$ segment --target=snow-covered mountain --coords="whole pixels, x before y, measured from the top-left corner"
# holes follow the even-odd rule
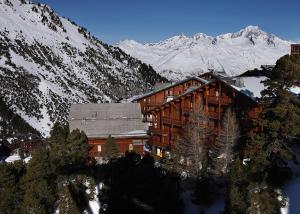
[[[95,102],[107,102],[127,98],[146,90],[158,81],[165,80],[149,66],[126,54],[118,48],[103,43],[94,37],[84,28],[65,18],[59,16],[47,5],[30,2],[26,0],[0,0],[0,105],[0,136],[10,136],[17,130],[6,130],[1,125],[16,122],[15,118],[22,122],[18,122],[12,126],[19,126],[20,131],[29,125],[43,134],[48,134],[52,124],[56,121],[64,121],[67,117],[70,103]],[[10,116],[4,113],[10,111]]]
[[[231,75],[236,75],[252,69],[257,68],[264,64],[274,64],[279,57],[289,53],[291,42],[279,38],[274,35],[265,32],[256,26],[249,26],[237,32],[224,34],[214,37],[199,33],[191,37],[183,35],[175,36],[166,40],[156,43],[152,43],[142,44],[132,40],[128,40],[122,41],[116,45],[124,51],[132,56],[137,58],[151,65],[162,75],[170,79],[180,79],[186,76],[202,73],[209,70],[224,71]]]

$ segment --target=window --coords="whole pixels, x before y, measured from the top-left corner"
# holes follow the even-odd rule
[[[134,146],[140,145],[144,145],[143,141],[141,140],[134,140],[132,141]]]
[[[92,118],[95,119],[97,118],[97,112],[93,112],[92,114]]]
[[[162,152],[160,148],[157,148],[156,151],[156,155],[160,157],[162,157]]]
[[[84,117],[81,121],[81,126],[86,126],[86,119]]]

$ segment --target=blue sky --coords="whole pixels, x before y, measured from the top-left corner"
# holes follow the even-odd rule
[[[215,36],[224,33],[231,32],[235,32],[248,25],[258,25],[264,30],[284,38],[300,42],[300,0],[294,0],[212,0],[208,1],[200,0],[84,0],[39,0],[37,1],[49,4],[59,15],[67,17],[73,20],[80,25],[84,26],[96,36],[103,41],[112,44],[125,39],[132,39],[142,42],[155,42],[176,35],[183,33],[187,35],[191,35],[200,32]]]

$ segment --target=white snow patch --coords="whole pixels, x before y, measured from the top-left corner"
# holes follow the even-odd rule
[[[5,159],[5,162],[10,163],[12,163],[16,161],[21,160],[21,158],[18,154],[14,154]]]
[[[284,214],[299,214],[300,212],[300,205],[299,201],[300,193],[300,165],[295,164],[293,163],[289,163],[289,165],[291,168],[293,172],[293,179],[283,187],[282,191],[283,195],[287,197],[287,200],[288,202],[285,207],[281,209],[281,213]],[[297,147],[294,151],[296,152],[297,156],[297,160],[300,161],[300,149],[298,148]]]
[[[261,82],[267,79],[267,77],[244,77],[240,78],[243,85],[244,83],[244,86],[239,88],[239,92],[240,91],[249,96],[255,98],[260,98],[261,96],[261,90],[262,92],[265,88],[264,84]]]
[[[94,200],[89,201],[89,202],[90,210],[91,208],[93,214],[98,214],[100,209],[100,203],[98,199],[98,195],[100,187],[100,183],[98,186],[96,185],[95,189],[94,193],[95,192],[93,199]]]

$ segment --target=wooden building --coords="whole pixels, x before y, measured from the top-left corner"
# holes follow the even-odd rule
[[[171,83],[168,85],[164,87],[159,88],[155,90],[138,97],[132,101],[140,103],[141,107],[143,113],[150,111],[150,110],[160,106],[165,103],[178,97],[185,93],[188,89],[195,88],[203,85],[209,82],[205,80],[197,77],[192,77],[175,83]]]
[[[133,150],[140,154],[142,154],[144,150],[144,146],[148,140],[147,129],[148,131],[148,125],[142,122],[143,117],[139,103],[106,103],[104,104],[73,104],[70,109],[69,122],[71,131],[77,129],[84,131],[87,135],[90,146],[89,155],[92,157],[100,157],[102,152],[104,151],[104,145],[106,142],[109,135],[111,135],[115,140],[118,146],[120,153],[123,154],[129,150]]]
[[[189,87],[182,93],[170,100],[166,100],[158,105],[155,101],[154,96],[157,96],[157,93],[150,93],[145,97],[147,105],[143,102],[144,97],[137,100],[144,109],[144,121],[150,123],[149,132],[150,137],[149,142],[159,155],[163,150],[167,150],[174,146],[175,142],[182,134],[183,129],[189,122],[189,115],[196,110],[197,103],[202,103],[205,113],[209,118],[209,126],[213,132],[213,141],[215,137],[221,129],[222,119],[224,113],[228,107],[234,109],[238,118],[241,122],[241,126],[242,132],[249,130],[251,121],[256,118],[261,109],[254,96],[252,96],[234,85],[233,85],[210,72],[201,76],[201,82],[195,87]],[[158,93],[165,94],[168,89],[164,89]],[[234,78],[229,81],[235,83]],[[204,83],[203,79],[208,80]],[[189,81],[181,81],[185,83]],[[150,100],[148,103],[146,99]]]
[[[292,44],[291,47],[291,55],[300,55],[300,44]]]

